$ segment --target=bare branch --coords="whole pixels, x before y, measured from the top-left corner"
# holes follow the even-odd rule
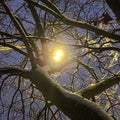
[[[25,56],[29,56],[28,55],[25,51],[22,51],[22,50],[18,48],[13,45],[6,43],[4,43],[0,42],[0,45],[6,46],[13,49],[14,50]]]
[[[0,75],[6,74],[17,75],[25,78],[29,78],[30,74],[30,71],[28,70],[23,69],[19,68],[9,67],[3,67],[5,68],[0,68]]]
[[[118,21],[120,21],[120,11],[119,13],[120,9],[120,1],[118,0],[105,0],[108,5],[116,16]]]
[[[41,21],[37,13],[36,8],[35,10],[33,3],[32,5],[31,0],[26,0],[28,4],[34,19],[36,23],[36,28],[35,35],[42,37],[45,37],[44,31],[42,26]],[[49,55],[48,52],[48,42],[45,38],[44,40],[41,40],[42,46],[43,60],[44,58],[43,62],[43,66],[44,65],[48,64],[49,57],[48,59]],[[39,57],[39,52],[40,54],[39,50],[37,50],[34,52],[38,55],[36,56]],[[34,45],[39,48],[36,43],[37,42],[33,42]]]
[[[46,4],[49,8],[53,9],[57,14],[62,15],[62,14],[54,4],[51,4],[53,3],[49,0],[41,0],[42,2]]]
[[[106,80],[104,80],[100,82],[95,84],[95,85],[88,87],[85,89],[80,90],[75,93],[81,95],[84,97],[88,99],[93,97],[98,94],[99,94],[109,88],[116,84],[118,84],[120,81],[120,74],[118,74]]]
[[[66,16],[57,14],[56,12],[49,8],[45,6],[32,1],[32,2],[35,6],[47,11],[52,14],[60,20],[66,24],[69,25],[81,28],[89,30],[93,32],[97,35],[103,35],[105,37],[112,38],[110,39],[120,40],[120,35],[119,35],[105,31],[96,27],[85,22],[77,21],[67,18]]]
[[[101,120],[113,120],[112,118],[99,107],[95,103],[91,102],[88,100],[82,97],[75,94],[69,92],[64,89],[58,84],[53,80],[50,78],[47,72],[40,68],[39,68],[34,71],[31,72],[31,78],[30,76],[31,81],[35,84],[39,91],[40,90],[43,94],[44,96],[60,109],[65,114],[73,120],[81,120],[79,119],[86,120],[90,119]],[[87,112],[87,117],[86,115]]]
[[[34,55],[30,46],[29,43],[28,39],[26,37],[26,30],[25,32],[22,25],[21,27],[20,21],[18,21],[14,15],[13,15],[8,7],[5,3],[4,0],[1,0],[0,2],[4,8],[11,19],[17,29],[23,38],[23,42],[25,43],[27,50],[27,51],[29,54],[29,55],[31,62],[32,66],[36,67],[35,64],[36,66],[34,59]]]

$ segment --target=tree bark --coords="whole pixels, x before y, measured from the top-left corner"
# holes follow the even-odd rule
[[[49,77],[49,75],[46,71],[41,69],[42,68],[39,68],[31,72],[30,77],[30,79],[43,94],[44,96],[60,109],[62,112],[73,120],[114,120],[111,117],[96,104],[86,99],[81,96],[79,96],[75,94],[69,92],[64,89],[57,83]]]
[[[114,85],[119,83],[120,81],[120,73],[118,73],[118,74],[106,80],[102,80],[102,81],[97,83],[93,86],[88,87],[85,89],[79,90],[75,93],[78,94],[88,99],[89,99],[95,96],[96,95],[100,94],[101,93],[107,89],[108,88],[112,87]]]

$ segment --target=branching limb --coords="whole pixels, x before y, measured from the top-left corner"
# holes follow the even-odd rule
[[[34,83],[36,85],[37,89],[41,91],[45,97],[49,100],[61,110],[63,111],[63,113],[70,117],[73,120],[77,120],[82,119],[86,120],[90,119],[103,120],[112,120],[112,118],[99,107],[98,108],[97,104],[93,103],[82,97],[75,94],[69,92],[64,89],[53,80],[51,79],[46,71],[40,68],[39,68],[35,70],[30,72],[30,71],[25,70],[17,68],[7,67],[9,68],[1,68],[0,71],[1,74],[6,74],[21,75],[22,77],[29,78],[33,84]],[[87,117],[86,114],[86,113],[88,113]],[[64,104],[61,104],[62,103]]]
[[[24,69],[11,67],[3,67],[5,68],[0,68],[0,73],[1,77],[3,74],[7,74],[16,75],[26,78],[29,78],[30,74],[30,71]]]
[[[33,52],[30,46],[28,38],[26,38],[26,30],[25,32],[22,25],[21,27],[20,20],[19,22],[10,10],[9,8],[4,1],[5,0],[0,0],[0,2],[6,11],[10,18],[14,24],[16,28],[19,32],[21,34],[22,38],[23,41],[26,46],[27,51],[29,54],[29,58],[30,56],[31,63],[33,67],[37,67],[34,65],[36,65],[34,59],[35,61]]]
[[[88,99],[93,97],[98,94],[99,94],[104,91],[108,88],[112,87],[114,85],[119,83],[120,81],[120,74],[119,74],[117,75],[116,75],[106,80],[100,81],[102,82],[97,83],[94,85],[82,90],[77,91],[76,94],[82,95],[84,97]]]
[[[4,45],[3,46],[11,48],[16,51],[25,56],[29,56],[28,55],[25,51],[23,51],[15,46],[8,43],[4,43],[0,42],[0,45]]]
[[[32,1],[34,0],[31,0],[31,3],[35,6],[48,12],[55,16],[55,17],[60,18],[62,16],[60,15],[50,8],[44,5],[38,4],[39,3]]]
[[[53,3],[49,0],[41,0],[42,2],[46,4],[49,8],[53,9],[57,14],[62,15],[62,14],[54,4],[51,4]]]
[[[61,111],[73,120],[89,120],[87,119],[96,120],[113,120],[109,115],[102,110],[102,108],[98,107],[98,105],[82,97],[75,94],[69,92],[64,89],[58,84],[53,80],[50,78],[47,72],[40,68],[39,68],[34,71],[31,72],[30,80],[36,85],[37,89],[41,91],[46,98],[52,102],[52,104],[56,105]],[[86,115],[87,112],[87,117]]]
[[[26,0],[26,1],[28,4],[31,11],[31,12],[36,24],[36,28],[35,35],[42,37],[46,37],[45,36],[42,24],[39,16],[38,15],[36,10],[34,6],[31,2],[31,0]],[[49,55],[48,50],[49,52],[48,47],[48,42],[45,38],[44,40],[41,40],[42,45],[42,49],[43,61],[43,65],[45,65],[49,63],[48,59],[49,60],[48,56],[49,58]],[[36,42],[37,41],[33,41],[33,45],[36,46],[33,48],[39,48]],[[38,49],[36,49],[35,52],[37,56],[38,58],[40,54],[38,53],[40,53]]]
[[[3,36],[9,37],[12,38],[21,38],[23,37],[19,37],[15,35],[10,34],[6,32],[0,31],[0,35]]]
[[[85,29],[92,31],[97,35],[102,35],[106,37],[120,41],[120,35],[119,35],[105,31],[96,27],[85,22],[78,21],[74,20],[71,19],[66,17],[66,16],[59,14],[57,13],[59,12],[53,11],[55,10],[47,7],[47,6],[39,4],[36,2],[31,1],[35,6],[39,8],[49,12],[50,13],[63,22],[68,25],[69,25]],[[50,2],[49,3],[50,5]]]

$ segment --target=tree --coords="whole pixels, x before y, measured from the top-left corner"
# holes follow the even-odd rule
[[[119,70],[120,66],[119,59],[119,54],[120,50],[119,45],[120,38],[119,31],[118,13],[114,12],[114,7],[110,6],[108,0],[104,1],[100,1],[88,0],[84,1],[80,0],[40,0],[42,1],[24,0],[16,1],[0,0],[0,28],[1,26],[0,35],[1,35],[0,42],[1,47],[0,48],[1,54],[0,63],[0,73],[1,77],[0,84],[0,109],[1,119],[19,119],[22,115],[22,119],[58,119],[63,120],[67,119],[78,120],[110,120],[119,118],[119,87],[120,75]],[[114,19],[116,15],[118,19]]]

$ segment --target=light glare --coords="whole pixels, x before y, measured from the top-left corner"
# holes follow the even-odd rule
[[[54,58],[55,61],[59,61],[61,58],[63,54],[62,51],[56,51],[54,57]]]

